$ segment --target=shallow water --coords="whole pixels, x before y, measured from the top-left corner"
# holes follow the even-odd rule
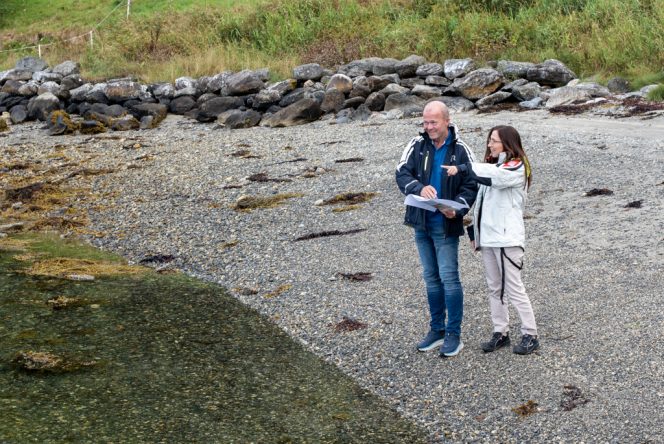
[[[425,442],[426,433],[401,417],[336,369],[302,348],[271,323],[226,294],[221,287],[177,275],[148,274],[97,279],[91,282],[78,282],[55,278],[29,276],[17,272],[21,266],[8,251],[0,252],[0,442],[165,442],[282,443]],[[50,352],[77,361],[94,361],[96,365],[65,373],[34,373],[19,369],[11,362],[19,351]],[[45,302],[58,295],[81,299],[81,306],[54,310]]]

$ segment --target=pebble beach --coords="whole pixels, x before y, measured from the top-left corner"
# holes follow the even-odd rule
[[[437,352],[419,353],[414,346],[428,330],[428,313],[420,266],[411,229],[403,224],[403,198],[396,186],[393,173],[406,144],[420,129],[420,118],[389,120],[375,114],[368,121],[336,124],[333,118],[295,127],[230,130],[169,114],[158,129],[108,134],[49,137],[38,123],[18,125],[0,138],[0,147],[14,150],[12,157],[30,159],[56,150],[72,160],[109,173],[77,178],[96,196],[77,205],[89,218],[87,239],[94,245],[120,254],[132,262],[173,269],[225,286],[233,296],[263,315],[312,352],[334,364],[401,414],[428,430],[430,442],[549,442],[664,443],[664,325],[662,280],[664,248],[664,113],[622,118],[592,113],[566,116],[539,111],[452,114],[462,138],[480,158],[491,126],[510,124],[520,132],[535,175],[526,208],[526,252],[523,278],[536,315],[542,348],[530,356],[518,356],[505,349],[485,355],[478,345],[492,334],[482,263],[464,238],[458,255],[465,294],[462,339],[466,346],[457,357],[441,359]],[[236,206],[250,196],[281,200],[270,207],[240,210]],[[368,201],[350,205],[324,203],[343,193],[367,193]],[[512,341],[520,336],[518,316],[511,310]],[[348,279],[361,272],[368,280]],[[592,196],[591,189],[610,191]]]

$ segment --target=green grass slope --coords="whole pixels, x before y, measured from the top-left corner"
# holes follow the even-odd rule
[[[31,0],[29,8],[21,0],[3,0],[0,4],[0,69],[8,69],[20,57],[37,53],[35,48],[17,50],[25,46],[44,45],[41,56],[51,63],[73,58],[81,62],[86,76],[94,78],[133,75],[145,81],[169,80],[182,75],[200,76],[227,70],[269,67],[275,78],[289,76],[293,67],[300,63],[317,62],[329,67],[358,58],[372,56],[401,58],[414,53],[439,62],[449,58],[472,57],[480,61],[507,59],[538,62],[548,58],[558,58],[583,77],[595,75],[599,80],[621,74],[641,84],[661,80],[664,63],[664,0],[272,0],[131,0],[131,16],[126,17],[126,0]],[[95,28],[92,48],[87,32]]]

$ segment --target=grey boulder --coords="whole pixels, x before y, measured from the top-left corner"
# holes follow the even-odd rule
[[[31,72],[43,71],[48,68],[48,64],[44,60],[29,56],[21,59],[16,63],[15,68],[19,70],[27,70]]]
[[[304,80],[302,81],[311,80],[317,80],[321,78],[323,74],[323,68],[319,64],[315,63],[308,64],[300,65],[293,69],[293,77],[297,80]]]
[[[230,129],[249,128],[258,125],[262,117],[260,113],[254,110],[249,110],[243,111],[235,109],[223,112],[217,117],[217,122],[225,127]]]
[[[321,115],[321,109],[318,101],[311,98],[304,98],[275,113],[270,116],[263,119],[260,125],[271,127],[287,127],[299,125],[311,122],[319,119]]]
[[[110,102],[119,103],[132,99],[139,99],[141,94],[141,85],[137,82],[125,80],[115,82],[106,84],[106,86],[101,90]]]
[[[52,112],[61,108],[60,100],[50,92],[45,93],[32,98],[28,103],[27,110],[29,119],[35,119],[45,121]]]
[[[396,109],[401,110],[406,118],[407,117],[413,116],[421,114],[424,108],[426,101],[420,97],[408,94],[400,93],[389,94],[386,100],[384,110],[389,111]]]
[[[354,83],[352,79],[348,76],[343,74],[334,74],[330,79],[325,89],[329,89],[333,88],[345,94],[349,93],[353,88]]]
[[[464,77],[455,79],[452,87],[464,97],[470,100],[477,100],[495,92],[503,83],[504,77],[497,71],[490,68],[483,68],[472,71]]]
[[[506,100],[512,96],[511,92],[503,91],[498,91],[494,93],[480,99],[475,102],[475,106],[480,110],[485,110],[489,109],[497,104],[502,102]]]
[[[540,85],[557,86],[563,86],[565,85],[576,77],[576,75],[560,61],[554,59],[550,59],[528,68],[526,78],[530,81],[538,82]]]
[[[444,70],[444,74],[448,79],[453,80],[457,78],[465,75],[474,69],[475,69],[476,65],[475,60],[468,58],[464,59],[449,59],[444,62],[443,66]]]
[[[229,95],[238,96],[252,94],[259,92],[260,90],[264,88],[264,83],[255,72],[248,70],[243,70],[243,71],[230,75],[226,80]]]
[[[70,75],[80,74],[80,65],[78,62],[70,61],[66,61],[61,63],[52,68],[53,73],[59,74],[63,77],[72,76]]]
[[[444,69],[442,64],[436,63],[429,63],[418,66],[416,73],[417,76],[425,78],[429,76],[440,76],[444,74]]]
[[[426,63],[426,61],[423,57],[415,55],[411,55],[396,63],[394,67],[397,74],[402,78],[413,77],[417,75],[417,69]]]
[[[529,69],[535,66],[535,63],[501,60],[497,62],[496,70],[502,74],[505,78],[511,80],[521,78],[525,78]]]

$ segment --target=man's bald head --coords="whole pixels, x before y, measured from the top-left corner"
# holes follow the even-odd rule
[[[423,114],[440,113],[440,117],[441,117],[445,120],[449,120],[449,109],[443,102],[435,100],[437,101],[432,101],[427,104],[424,109]]]
[[[437,101],[432,101],[426,105],[423,111],[423,124],[425,132],[427,133],[433,142],[436,148],[441,147],[448,135],[448,126],[450,122],[449,115],[449,111],[447,107],[443,102]]]

